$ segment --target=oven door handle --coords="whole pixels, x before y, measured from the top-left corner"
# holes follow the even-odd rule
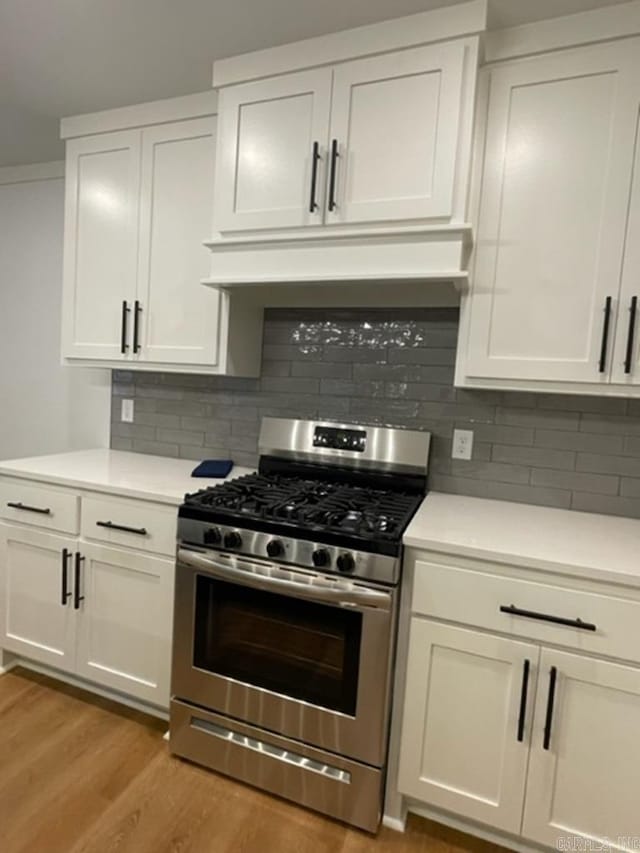
[[[207,573],[220,579],[239,583],[263,590],[293,595],[297,598],[348,607],[370,607],[390,611],[392,598],[390,593],[364,588],[344,590],[329,587],[324,589],[307,584],[266,576],[254,571],[225,565],[186,549],[179,549],[177,554],[178,562]],[[250,568],[251,563],[244,562]],[[243,562],[235,558],[237,563]]]

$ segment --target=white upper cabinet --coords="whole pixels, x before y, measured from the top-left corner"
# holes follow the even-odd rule
[[[66,175],[63,334],[65,356],[90,359],[120,359],[122,355],[123,325],[127,319],[125,302],[130,301],[136,288],[138,237],[141,133],[138,129],[69,140],[66,153]]]
[[[242,285],[333,282],[466,279],[470,227],[466,219],[480,35],[486,30],[487,0],[469,0],[450,8],[436,9],[214,62],[213,83],[219,94],[218,154],[214,190],[214,230],[207,244],[212,254],[209,283],[229,290]]]
[[[445,218],[452,216],[465,47],[460,41],[354,61],[335,67],[328,152],[329,160],[329,186],[326,221],[330,223]]]
[[[463,298],[457,384],[521,388],[547,389],[597,391],[621,380],[631,294],[640,289],[633,281],[634,241],[627,240],[626,293],[620,292],[640,101],[640,45],[636,39],[544,55],[496,67],[488,71],[486,133],[481,179],[474,268],[470,293]],[[637,226],[640,202],[636,191],[631,213]]]
[[[211,232],[216,141],[215,94],[204,94],[64,120],[62,136],[73,137],[67,141],[64,297],[63,302],[63,356],[72,363],[99,363],[130,368],[258,375],[261,346],[261,317],[259,311],[235,305],[228,295],[201,283],[209,271],[210,255],[203,242]],[[127,130],[109,130],[115,126],[140,125]]]
[[[219,291],[199,285],[209,269],[209,253],[201,242],[207,235],[211,220],[216,118],[208,117],[145,129],[142,138],[142,167],[139,259],[137,301],[139,327],[137,341],[141,358],[148,362],[216,365],[219,359],[219,328],[221,295]]]
[[[294,73],[268,80],[238,85],[222,91],[220,98],[219,154],[216,167],[216,197],[214,227],[221,231],[302,226],[322,223],[322,186],[326,162],[326,140],[330,106],[332,73],[330,69]]]
[[[638,237],[640,233],[640,145],[636,144],[636,151],[630,200],[618,312],[618,318],[612,362],[612,381],[621,385],[640,386],[640,241]]]
[[[359,223],[452,218],[466,43],[461,41],[394,52],[311,71],[303,71],[228,87],[220,92],[219,156],[216,170],[214,227],[221,232]]]

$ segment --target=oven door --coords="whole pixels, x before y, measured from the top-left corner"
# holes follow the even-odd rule
[[[395,592],[303,570],[285,568],[263,561],[215,552],[200,553],[182,547],[178,553],[176,581],[172,689],[174,697],[300,741],[380,767],[385,758],[388,723],[390,674],[395,626]]]

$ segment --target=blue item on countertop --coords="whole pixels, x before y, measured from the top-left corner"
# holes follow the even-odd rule
[[[223,478],[227,477],[234,465],[233,461],[229,460],[217,460],[203,460],[193,471],[191,477],[214,478]]]

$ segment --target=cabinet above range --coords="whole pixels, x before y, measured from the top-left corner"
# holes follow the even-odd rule
[[[262,322],[259,311],[199,282],[208,270],[208,253],[201,243],[212,227],[217,98],[213,92],[194,95],[66,119],[62,123],[62,135],[66,140],[66,188],[62,357],[70,364],[92,364],[152,370],[173,370],[220,374],[258,375]]]
[[[228,286],[254,283],[386,279],[464,278],[469,228],[465,221],[479,37],[486,24],[486,2],[473,0],[450,9],[441,9],[214,63],[214,84],[219,90],[218,156],[215,175],[214,234],[208,245],[214,255],[209,283]]]

